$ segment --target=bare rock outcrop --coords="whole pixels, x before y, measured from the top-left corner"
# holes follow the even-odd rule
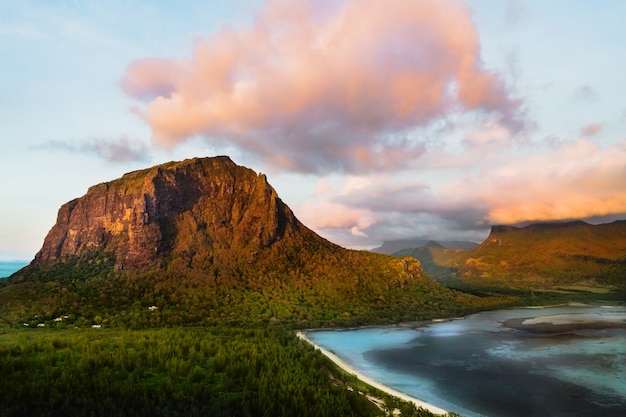
[[[233,250],[252,253],[283,239],[322,239],[301,224],[268,183],[265,176],[235,164],[227,157],[193,159],[165,164],[144,170],[129,173],[116,180],[92,186],[85,195],[63,205],[59,210],[57,221],[46,237],[43,246],[32,263],[38,265],[69,255],[82,255],[95,250],[102,250],[115,255],[115,269],[151,267],[163,263],[174,253],[192,260],[198,249]]]

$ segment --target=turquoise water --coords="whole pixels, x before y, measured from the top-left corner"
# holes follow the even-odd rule
[[[626,328],[606,328],[608,322],[617,326],[626,326],[626,306],[610,305],[572,305],[541,309],[513,309],[479,313],[462,320],[433,324],[416,329],[391,327],[338,331],[317,331],[307,333],[313,342],[333,352],[360,372],[384,384],[444,409],[472,417],[573,416],[609,416],[626,415]],[[509,319],[524,319],[526,324],[546,322],[575,325],[555,332],[544,333],[515,329],[504,325]]]
[[[0,261],[0,278],[8,277],[12,274],[30,263],[27,261]]]

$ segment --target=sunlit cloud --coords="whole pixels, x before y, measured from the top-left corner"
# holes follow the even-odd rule
[[[511,224],[530,221],[581,219],[597,216],[607,216],[626,213],[626,184],[623,180],[626,174],[626,140],[604,148],[586,138],[582,138],[577,141],[566,143],[553,152],[541,153],[504,162],[498,166],[483,169],[478,175],[467,176],[443,188],[441,194],[447,201],[454,196],[460,206],[482,207],[484,211],[481,215],[483,220],[491,224]]]
[[[304,208],[305,219],[314,227],[330,236],[346,233],[356,226],[360,232],[369,237],[392,237],[396,230],[414,230],[413,237],[431,231],[430,238],[451,238],[479,236],[495,224],[515,224],[524,222],[581,219],[592,218],[596,221],[626,214],[626,140],[603,148],[585,137],[562,145],[554,151],[509,159],[493,160],[476,174],[468,174],[435,188],[418,181],[403,181],[380,178],[364,182],[362,187],[355,188],[329,189],[325,195],[318,195],[316,204]]]
[[[171,145],[199,135],[214,144],[234,144],[275,167],[298,172],[366,172],[402,169],[424,153],[424,147],[410,138],[407,132],[456,112],[473,113],[515,133],[524,127],[522,103],[511,97],[501,75],[485,68],[481,58],[479,38],[468,8],[463,2],[430,0],[415,1],[351,0],[333,3],[298,0],[294,1],[267,1],[253,23],[243,28],[228,28],[197,41],[192,56],[186,59],[146,58],[135,61],[127,69],[120,85],[127,93],[147,103],[136,110],[149,126],[156,141]]]
[[[304,223],[317,230],[331,229],[348,230],[352,236],[367,237],[367,234],[363,231],[376,223],[376,218],[373,212],[366,209],[356,209],[352,208],[326,200],[317,201],[311,200],[302,205],[298,210],[298,216]]]
[[[601,132],[604,128],[604,123],[595,123],[587,125],[582,128],[581,129],[581,135],[587,137],[593,136]]]
[[[537,154],[489,173],[481,178],[487,182],[479,190],[481,197],[489,207],[487,217],[491,223],[501,223],[508,224],[527,221],[540,221],[560,219],[578,219],[599,216],[607,216],[626,213],[626,141],[621,141],[605,149],[585,138],[566,144],[552,154]]]
[[[466,150],[471,151],[480,151],[483,155],[486,153],[496,152],[508,147],[512,141],[512,138],[509,130],[502,126],[495,123],[486,123],[469,132],[461,141]]]

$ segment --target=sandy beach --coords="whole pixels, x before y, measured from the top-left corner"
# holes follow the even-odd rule
[[[362,374],[351,367],[347,363],[331,352],[315,344],[307,337],[305,332],[297,332],[297,336],[313,346],[330,359],[339,367],[343,370],[355,376],[360,380],[375,388],[408,402],[414,403],[418,407],[425,409],[435,414],[447,415],[447,411],[401,392],[380,383]]]
[[[543,316],[528,318],[517,318],[506,320],[503,325],[513,329],[542,334],[553,334],[574,332],[580,330],[597,330],[621,328],[626,328],[626,324],[622,318],[610,320],[604,318],[596,315],[579,315],[579,318],[573,318],[572,315],[554,315],[550,316]]]

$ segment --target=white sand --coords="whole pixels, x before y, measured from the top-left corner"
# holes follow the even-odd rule
[[[435,414],[447,415],[447,411],[432,405],[382,384],[364,375],[350,367],[347,363],[331,352],[315,344],[308,338],[304,332],[297,332],[297,336],[303,340],[309,343],[334,362],[339,367],[343,370],[355,376],[360,380],[373,387],[405,401],[413,403],[417,406],[427,410]]]
[[[611,322],[620,323],[626,320],[626,316],[622,315],[618,315],[606,316],[598,314],[566,314],[562,315],[556,315],[542,316],[525,319],[522,323],[522,325],[527,325],[547,323],[554,325],[582,324],[586,324],[600,322],[604,323],[607,322]]]

